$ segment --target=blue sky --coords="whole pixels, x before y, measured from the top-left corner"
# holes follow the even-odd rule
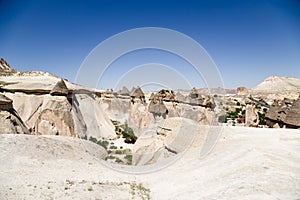
[[[21,71],[34,70],[46,71],[73,81],[81,64],[89,53],[102,41],[120,32],[139,27],[162,27],[172,29],[184,33],[202,45],[216,63],[224,82],[226,88],[235,88],[239,86],[253,87],[269,76],[275,75],[282,76],[300,77],[300,1],[294,0],[262,0],[240,1],[234,0],[222,1],[218,0],[206,1],[154,1],[116,1],[112,0],[102,1],[61,1],[53,0],[29,1],[1,0],[0,5],[0,56],[7,60],[13,67]],[[173,58],[163,53],[145,51],[137,53],[135,57],[131,55],[127,58],[126,65],[130,67],[135,67],[134,63],[166,61]],[[205,86],[201,80],[190,83],[198,87]],[[193,71],[182,69],[188,78],[193,76]],[[103,83],[103,87],[109,87],[112,82]],[[121,69],[122,63],[114,69]],[[136,59],[142,59],[137,62]]]

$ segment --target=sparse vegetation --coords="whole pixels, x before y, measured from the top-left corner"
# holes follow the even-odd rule
[[[218,122],[221,123],[226,123],[227,121],[227,115],[222,115],[218,117]]]
[[[136,142],[137,138],[134,134],[133,129],[129,127],[128,128],[128,124],[126,122],[123,127],[122,135],[125,140],[124,139],[125,143],[135,144],[134,143]]]
[[[121,150],[117,150],[116,149],[115,154],[123,154],[123,151]]]
[[[89,139],[89,141],[93,142],[101,146],[106,149],[108,148],[109,142],[104,140],[98,140],[95,138],[91,136]]]
[[[128,155],[124,155],[126,156],[123,158],[127,160],[127,164],[130,165],[132,164],[132,155],[126,154]]]
[[[124,141],[125,143],[134,144],[137,139],[137,138],[134,134],[134,133],[133,129],[128,126],[127,122],[125,122],[125,123],[121,125],[120,122],[113,120],[111,120],[115,127],[115,131],[118,136],[120,137],[121,136],[125,139]]]
[[[109,159],[115,159],[116,157],[112,155],[110,155],[106,158]]]
[[[150,189],[145,188],[142,184],[137,184],[134,182],[135,183],[131,183],[130,186],[132,198],[134,199],[134,196],[137,195],[140,197],[141,197],[141,199],[145,200],[149,200],[150,198]]]
[[[114,146],[110,146],[110,149],[117,149],[117,147],[113,145]]]
[[[266,125],[265,113],[258,112],[259,120],[259,124],[262,125]]]
[[[74,185],[74,181],[66,180],[66,183],[71,186]]]
[[[119,159],[121,158],[116,158],[115,161],[117,163],[123,163],[123,160]]]

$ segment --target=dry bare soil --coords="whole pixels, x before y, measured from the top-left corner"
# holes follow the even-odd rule
[[[173,199],[254,199],[280,199],[284,200],[293,199],[300,199],[300,131],[285,129],[266,129],[235,127],[224,127],[218,142],[212,152],[204,158],[199,158],[200,148],[191,148],[179,159],[170,166],[151,173],[131,174],[114,170],[104,165],[101,159],[106,156],[106,152],[99,146],[90,142],[68,137],[56,136],[10,135],[0,135],[0,199]]]

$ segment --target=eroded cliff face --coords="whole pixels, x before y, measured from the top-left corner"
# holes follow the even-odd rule
[[[0,88],[0,93],[5,95],[12,100],[12,107],[16,112],[22,122],[25,129],[32,134],[61,135],[84,138],[111,139],[116,138],[115,127],[111,120],[126,124],[133,129],[135,135],[139,136],[148,129],[167,119],[174,117],[179,117],[191,119],[200,124],[210,124],[213,114],[212,107],[213,103],[211,99],[192,91],[190,95],[186,96],[182,95],[184,99],[177,98],[174,92],[170,90],[162,90],[155,93],[150,99],[146,98],[144,93],[140,87],[135,88],[130,92],[126,87],[117,93],[111,90],[105,91],[94,91],[71,83],[65,80],[45,72],[19,72],[10,68],[10,66],[3,60],[1,60]]]
[[[106,114],[96,102],[95,93],[92,91],[64,80],[45,72],[26,72],[24,73],[11,69],[7,63],[1,60],[0,72],[0,92],[12,100],[11,106],[19,117],[28,133],[34,134],[55,135],[61,135],[85,138],[91,137],[108,139],[116,137],[114,126]],[[9,71],[12,73],[7,73]]]

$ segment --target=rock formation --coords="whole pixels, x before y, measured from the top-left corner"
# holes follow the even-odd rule
[[[133,153],[133,165],[143,165],[152,164],[160,161],[167,158],[175,155],[184,151],[192,146],[195,138],[200,136],[202,139],[197,140],[199,146],[201,142],[198,141],[204,141],[205,133],[200,131],[198,125],[195,121],[183,118],[176,117],[174,118],[169,118],[166,120],[161,122],[159,125],[152,127],[141,134],[134,146]]]
[[[155,124],[155,119],[153,115],[149,112],[148,111],[148,106],[141,103],[134,103],[133,105],[132,103],[129,111],[128,122],[128,126],[132,128],[133,130],[135,135],[138,136],[146,130],[148,129],[151,124]]]
[[[168,110],[163,102],[163,101],[152,100],[149,104],[148,111],[154,115],[154,117],[158,116],[159,118],[160,116],[163,117],[165,120],[167,113],[168,115]]]
[[[29,132],[22,120],[19,116],[17,112],[13,108],[13,101],[2,94],[0,94],[0,134],[29,134]]]
[[[300,98],[299,98],[293,102],[292,106],[287,114],[285,121],[286,124],[297,127],[300,127]]]
[[[286,99],[282,100],[275,100],[273,104],[271,105],[269,110],[267,114],[266,115],[266,121],[268,126],[272,127],[277,123],[280,127],[287,126],[285,127],[295,128],[299,128],[300,126],[300,99],[294,100],[289,99]]]
[[[108,89],[101,95],[105,98],[113,98],[118,94],[112,90],[114,89]]]
[[[13,108],[13,104],[12,103],[13,101],[4,95],[2,94],[0,94],[0,110],[8,110]]]
[[[249,94],[249,92],[247,88],[245,87],[238,87],[236,91],[236,94],[240,96],[245,96]]]
[[[56,83],[56,84],[50,92],[51,95],[63,96],[67,96],[69,92],[67,87],[63,79],[61,79],[61,80]]]
[[[170,90],[167,90],[163,89],[158,92],[154,94],[153,92],[151,95],[150,100],[159,101],[174,102],[175,100],[175,98],[174,91]]]
[[[194,88],[193,87],[190,93],[186,98],[184,103],[187,103],[191,105],[204,106],[202,107],[214,108],[214,103],[212,98],[210,97],[212,96],[206,95],[201,94]]]
[[[259,123],[259,117],[257,111],[255,107],[255,105],[249,104],[246,105],[245,114],[245,125],[248,127],[257,127]]]
[[[5,76],[10,75],[16,73],[17,73],[17,71],[9,67],[11,66],[2,58],[0,58],[0,76]]]
[[[175,96],[176,96],[176,101],[179,102],[185,102],[186,97],[181,93],[179,92],[177,92]]]
[[[88,138],[91,136],[98,139],[103,138],[112,138],[116,137],[114,127],[109,118],[96,101],[95,96],[95,92],[86,88],[70,83],[66,80],[61,79],[48,73],[40,72],[27,72],[25,73],[20,72],[7,75],[0,75],[0,90],[8,97],[13,100],[13,106],[32,134],[63,135],[84,138]],[[5,71],[11,71],[8,65],[5,65]],[[5,104],[6,105],[0,105],[1,108],[9,106]]]
[[[154,117],[161,117],[165,119],[167,114],[168,114],[168,110],[164,102],[174,102],[175,100],[175,96],[173,91],[171,90],[165,90],[163,89],[156,93],[152,93],[150,98],[150,102],[148,107],[148,111],[153,114]]]
[[[118,95],[125,96],[130,96],[130,92],[127,87],[123,86],[122,88],[118,93]]]
[[[133,103],[145,103],[145,96],[142,90],[138,85],[135,89],[134,87],[133,90],[130,94],[132,104]]]

